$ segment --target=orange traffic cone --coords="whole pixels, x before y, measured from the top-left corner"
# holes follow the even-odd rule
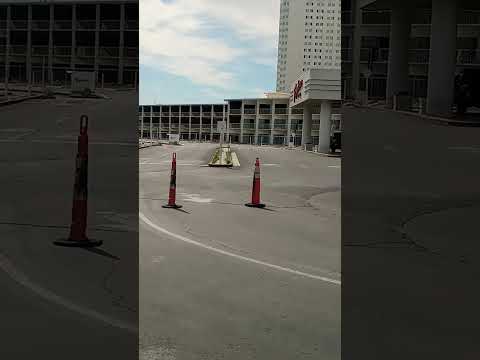
[[[62,246],[87,247],[100,246],[102,241],[89,240],[86,235],[87,219],[87,199],[88,191],[87,187],[88,179],[88,116],[82,115],[80,119],[80,134],[78,137],[78,147],[76,159],[76,166],[74,192],[72,211],[72,219],[69,238],[55,241],[54,244]]]
[[[169,195],[168,204],[161,206],[164,208],[169,208],[178,209],[182,207],[181,205],[177,205],[176,202],[176,153],[173,153],[172,157],[171,174],[169,193]]]
[[[257,157],[256,159],[254,175],[253,180],[252,195],[252,199],[251,203],[244,204],[247,206],[250,207],[264,208],[267,205],[260,203],[260,167],[259,158]]]

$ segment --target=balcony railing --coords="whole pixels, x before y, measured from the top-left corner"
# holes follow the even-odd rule
[[[458,16],[457,23],[461,25],[479,25],[480,23],[480,11],[466,10],[459,12]]]
[[[202,115],[204,117],[210,118],[212,114],[211,112],[203,112]]]
[[[239,114],[237,115],[241,114],[241,109],[230,109],[230,114]]]
[[[390,16],[390,12],[386,11],[362,11],[362,22],[363,24],[374,25],[388,25],[391,23]]]
[[[287,109],[285,108],[276,108],[275,110],[275,114],[277,114],[282,115],[287,114]]]
[[[99,50],[99,56],[102,57],[118,57],[119,55],[119,48],[117,47],[100,47]]]
[[[124,50],[124,57],[127,58],[138,58],[139,56],[139,49],[136,47],[125,47]]]
[[[54,25],[55,29],[58,30],[71,30],[72,28],[72,21],[68,20],[55,20]]]
[[[194,129],[199,129],[200,128],[200,124],[191,124],[191,128]]]
[[[223,112],[214,112],[214,116],[217,117],[223,117]]]
[[[162,112],[162,117],[168,117],[169,116],[169,112]]]
[[[83,57],[94,58],[95,56],[95,48],[93,47],[77,47],[76,50],[76,56],[79,57]]]
[[[28,21],[26,20],[11,20],[10,25],[13,30],[26,30],[28,27]]]
[[[77,30],[95,30],[96,28],[96,21],[94,20],[77,20]]]
[[[431,24],[431,19],[432,15],[430,9],[416,9],[414,13],[413,12],[412,24],[421,25],[427,25]]]
[[[320,124],[318,123],[312,123],[311,131],[312,130],[319,130],[319,128]]]
[[[480,50],[478,49],[459,49],[461,50],[457,50],[457,64],[462,65],[480,65]]]
[[[118,20],[102,20],[100,23],[100,29],[103,30],[119,30],[120,28],[120,21]]]
[[[244,123],[243,125],[243,129],[255,129],[255,124],[253,123]]]
[[[275,123],[274,125],[274,129],[277,130],[282,130],[287,128],[287,124],[283,123]]]
[[[53,50],[53,54],[56,56],[71,56],[71,47],[54,47]]]
[[[352,11],[342,11],[341,14],[341,24],[344,25],[348,25],[353,23],[352,15]]]
[[[211,128],[211,124],[210,123],[208,124],[202,124],[202,129],[206,129],[210,130]]]
[[[130,30],[138,30],[139,28],[139,22],[135,20],[127,20],[125,23],[125,29]]]
[[[256,109],[244,109],[244,114],[246,114],[255,115],[256,113]]]
[[[271,113],[271,109],[264,109],[260,108],[259,110],[259,114],[266,115],[270,115]]]
[[[32,20],[31,24],[32,26],[32,30],[49,30],[50,21],[48,20]]]
[[[261,130],[271,130],[271,124],[265,124],[259,123],[258,125],[258,129]]]
[[[414,64],[428,64],[429,62],[429,49],[411,49],[409,50],[408,59],[409,63]]]
[[[363,62],[368,62],[370,59],[371,56],[373,62],[382,63],[388,62],[389,50],[388,48],[361,48],[360,55],[360,61]]]
[[[303,115],[303,109],[292,109],[292,112],[290,113],[297,115]]]
[[[230,129],[240,129],[241,126],[240,125],[242,124],[238,123],[230,123],[229,126]]]
[[[26,55],[27,49],[27,47],[22,45],[13,45],[15,46],[10,46],[10,55],[15,56],[22,56]]]
[[[48,56],[48,52],[49,48],[48,46],[32,46],[32,56]]]
[[[352,48],[342,48],[341,51],[341,61],[344,62],[351,62],[353,58],[353,52]]]

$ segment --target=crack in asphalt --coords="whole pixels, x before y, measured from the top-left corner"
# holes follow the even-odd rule
[[[467,201],[454,205],[436,207],[426,210],[420,210],[408,217],[407,217],[398,224],[390,227],[390,230],[400,235],[402,240],[398,241],[381,241],[366,243],[346,243],[342,246],[349,247],[374,248],[409,248],[419,252],[422,252],[452,260],[453,261],[465,265],[470,264],[471,262],[466,255],[454,256],[448,255],[444,252],[439,250],[433,249],[423,244],[412,235],[407,232],[406,226],[414,220],[426,215],[430,215],[450,210],[468,208],[477,206],[479,204],[471,201]],[[401,245],[399,246],[390,246],[388,245]]]

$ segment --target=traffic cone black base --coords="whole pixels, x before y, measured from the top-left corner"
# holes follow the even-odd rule
[[[78,241],[77,240],[63,239],[59,239],[61,240],[54,241],[54,244],[58,246],[71,247],[79,247],[88,248],[100,246],[104,243],[100,240],[90,240],[90,239]]]
[[[161,207],[166,208],[178,209],[182,208],[182,205],[170,205],[166,204],[168,205],[164,205]]]
[[[264,208],[267,206],[264,204],[259,203],[261,204],[246,203],[248,204],[245,204],[245,206],[250,207],[260,208]]]

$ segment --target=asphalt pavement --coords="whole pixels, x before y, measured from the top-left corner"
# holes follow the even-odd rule
[[[131,359],[137,357],[138,329],[138,158],[138,142],[135,122],[138,94],[125,92],[111,92],[110,99],[73,99],[66,97],[33,100],[0,108],[0,200],[0,277],[2,317],[1,325],[2,341],[0,356],[6,359],[30,359],[40,355],[50,359]],[[77,137],[79,133],[79,119],[85,113],[89,118],[88,237],[105,241],[104,245],[91,251],[53,246],[53,241],[68,237],[71,218]]]
[[[394,113],[390,111],[345,108],[343,112],[344,128],[342,179],[342,313],[342,343],[343,359],[371,358],[376,359],[478,359],[479,308],[480,296],[478,289],[480,250],[478,243],[478,208],[480,204],[480,129],[476,128],[443,126],[412,115]]]
[[[184,143],[184,146],[166,145],[140,150],[140,359],[340,359],[340,297],[341,293],[340,244],[340,199],[341,159],[325,157],[296,150],[266,146],[232,145],[239,158],[241,166],[232,168],[211,168],[206,166],[215,144]],[[243,205],[250,201],[254,162],[258,155],[261,166],[261,200],[267,205],[265,209],[249,208]],[[161,208],[167,202],[172,151],[177,155],[177,203],[184,206],[179,210]]]

